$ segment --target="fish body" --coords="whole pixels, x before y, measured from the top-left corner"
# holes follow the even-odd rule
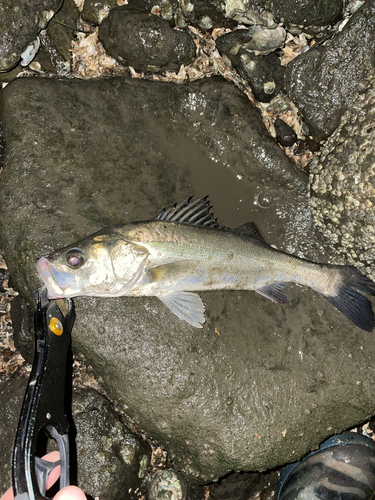
[[[204,306],[199,296],[193,292],[209,290],[252,290],[276,302],[290,303],[284,292],[285,284],[292,282],[308,286],[324,296],[357,325],[366,330],[373,330],[374,318],[370,302],[361,292],[375,295],[375,284],[353,267],[318,264],[276,250],[265,243],[252,222],[233,230],[220,226],[211,213],[208,198],[204,197],[194,202],[189,199],[164,211],[154,220],[127,224],[104,229],[76,243],[37,260],[37,268],[40,276],[47,288],[49,298],[84,296],[157,296],[179,317],[196,327],[201,327],[204,322]]]

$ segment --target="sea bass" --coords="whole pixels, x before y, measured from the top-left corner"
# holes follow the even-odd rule
[[[291,304],[283,289],[289,281],[308,286],[322,295],[357,326],[366,331],[372,331],[375,322],[370,300],[361,293],[375,295],[375,283],[363,275],[354,267],[319,264],[290,255],[269,246],[263,239],[253,223],[248,223],[235,229],[230,229],[220,226],[210,211],[211,207],[207,196],[194,201],[190,198],[161,212],[154,220],[119,225],[104,229],[71,245],[36,260],[37,269],[51,299],[81,296],[113,297],[120,296],[156,296],[179,318],[198,328],[205,322],[204,305],[200,297],[194,292],[209,290],[252,290],[275,302]]]

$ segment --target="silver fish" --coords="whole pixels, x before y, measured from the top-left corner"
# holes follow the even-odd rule
[[[367,331],[372,331],[375,322],[370,300],[361,293],[375,295],[375,284],[353,267],[318,264],[290,255],[272,248],[263,240],[254,224],[249,223],[234,230],[220,226],[210,211],[211,207],[207,196],[193,202],[191,198],[160,213],[154,220],[120,225],[104,229],[80,241],[37,260],[36,264],[39,275],[47,289],[49,298],[58,298],[82,296],[114,297],[119,296],[157,296],[175,315],[200,329],[205,321],[203,301],[195,292],[209,290],[252,290],[276,302],[290,304],[284,292],[285,283],[292,282],[308,286],[322,295],[357,326]]]

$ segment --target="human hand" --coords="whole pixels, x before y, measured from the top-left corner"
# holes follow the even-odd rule
[[[75,486],[67,486],[58,492],[55,496],[53,500],[86,500],[86,497],[83,491],[79,488]],[[47,482],[47,490],[56,482],[59,477],[60,473],[60,466],[56,466],[51,472],[48,477]],[[43,457],[45,459],[52,462],[59,460],[59,451],[55,451],[50,453]],[[0,499],[1,500],[14,500],[13,489],[10,487]]]

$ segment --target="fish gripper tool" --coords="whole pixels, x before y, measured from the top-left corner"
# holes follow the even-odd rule
[[[75,319],[75,310],[74,303],[71,299],[67,299],[68,310],[65,317],[55,301],[48,301],[46,288],[40,288],[35,293],[37,300],[37,309],[34,315],[35,350],[33,363],[26,390],[19,420],[13,451],[12,462],[12,481],[15,500],[36,500],[45,498],[48,475],[55,466],[61,465],[61,472],[59,482],[59,490],[70,484],[69,429],[70,400],[67,396],[71,391],[66,382],[70,381],[71,371],[71,333]],[[54,439],[57,443],[60,454],[60,460],[56,462],[49,462],[38,456],[41,441],[46,443],[48,439]]]

